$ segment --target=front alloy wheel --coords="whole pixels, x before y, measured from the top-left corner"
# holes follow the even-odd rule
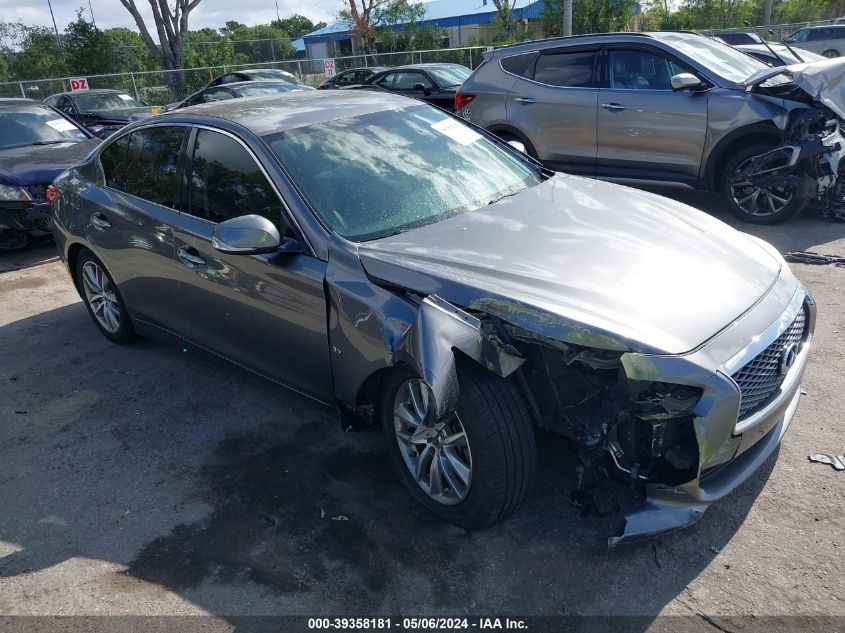
[[[771,144],[751,144],[735,153],[728,161],[723,172],[722,191],[728,206],[732,213],[743,221],[758,224],[773,225],[787,220],[798,214],[806,204],[806,199],[799,198],[794,187],[783,184],[761,185],[746,173],[754,160],[772,150]],[[765,157],[754,169],[764,174],[775,174],[784,168],[785,161],[783,156],[775,152]]]
[[[520,506],[528,492],[536,465],[536,448],[531,420],[521,396],[512,381],[495,375],[469,360],[458,357],[459,398],[455,412],[441,420],[436,419],[434,398],[428,386],[408,367],[395,369],[384,381],[379,413],[384,429],[390,461],[403,484],[414,498],[439,518],[467,529],[485,528],[499,522]]]
[[[394,401],[393,415],[395,434],[404,463],[419,486],[432,499],[447,506],[462,502],[469,490],[472,476],[472,457],[466,433],[458,415],[445,422],[430,424],[433,414],[428,387],[420,379],[412,379],[405,382],[397,392]]]

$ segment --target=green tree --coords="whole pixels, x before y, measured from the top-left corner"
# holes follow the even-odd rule
[[[632,0],[573,0],[573,34],[608,32],[618,31],[626,27],[633,14]],[[564,0],[545,0],[541,15],[543,20],[544,33],[548,38],[563,35],[563,10]]]
[[[184,63],[187,68],[218,66],[231,63],[234,57],[234,51],[232,43],[217,31],[211,28],[204,28],[187,33]]]
[[[9,69],[9,75],[12,80],[23,80],[67,75],[67,68],[64,62],[64,53],[53,30],[47,27],[26,25],[21,22],[13,22],[0,25],[0,38],[3,42],[2,46],[7,52],[7,62]]]
[[[111,46],[112,40],[95,26],[93,22],[84,19],[83,10],[79,9],[75,20],[68,25],[64,31],[63,42],[68,70],[72,75],[103,74],[115,71],[115,55]]]
[[[294,13],[291,17],[279,20],[273,20],[269,25],[275,28],[286,32],[290,38],[297,39],[308,33],[326,27],[326,22],[313,23],[306,17]]]
[[[158,60],[152,56],[140,35],[137,31],[124,27],[109,28],[103,32],[109,41],[109,46],[113,56],[113,72],[136,72],[156,70],[160,67]]]

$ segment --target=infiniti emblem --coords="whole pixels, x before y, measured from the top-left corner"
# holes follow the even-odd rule
[[[779,372],[784,375],[788,373],[795,361],[798,353],[796,345],[793,343],[789,343],[782,348],[779,363]]]

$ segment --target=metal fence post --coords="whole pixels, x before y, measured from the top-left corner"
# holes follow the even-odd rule
[[[472,54],[473,50],[471,47],[469,50],[469,68],[474,70],[473,62],[473,58]]]
[[[129,74],[131,79],[132,84],[135,98],[136,100],[140,100],[135,78],[134,73],[130,72]]]
[[[304,78],[303,77],[302,66],[302,62],[300,61],[297,62],[298,66],[298,70],[300,79]]]
[[[18,81],[19,85],[22,98],[26,98],[26,93],[22,81]]]

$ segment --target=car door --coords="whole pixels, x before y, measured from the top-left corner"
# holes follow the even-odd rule
[[[596,77],[597,47],[568,47],[543,51],[523,73],[517,76],[506,98],[507,118],[527,136],[541,160],[553,168],[587,174],[592,173],[596,155],[596,108],[598,100]]]
[[[167,329],[174,329],[176,325],[172,309],[178,297],[178,284],[174,276],[175,270],[172,225],[180,215],[181,195],[179,174],[181,159],[189,128],[176,126],[156,126],[140,129],[108,142],[99,155],[99,183],[82,191],[86,237],[118,285],[132,316]]]
[[[309,253],[302,238],[292,227],[282,200],[255,156],[241,140],[226,132],[199,127],[193,133],[187,158],[185,184],[189,194],[189,210],[174,229],[176,263],[181,289],[178,305],[180,325],[197,344],[273,379],[325,400],[332,395],[328,345],[326,302],[323,283],[327,264]],[[215,250],[211,241],[215,223],[248,214],[261,214],[276,224],[282,236],[301,246],[300,250],[259,255],[228,254]]]
[[[609,47],[602,56],[603,87],[599,90],[599,104],[597,122],[597,175],[628,176],[640,178],[694,180],[698,177],[707,127],[708,91],[700,89],[673,91],[670,82],[672,75],[691,71],[658,50],[649,48]]]

